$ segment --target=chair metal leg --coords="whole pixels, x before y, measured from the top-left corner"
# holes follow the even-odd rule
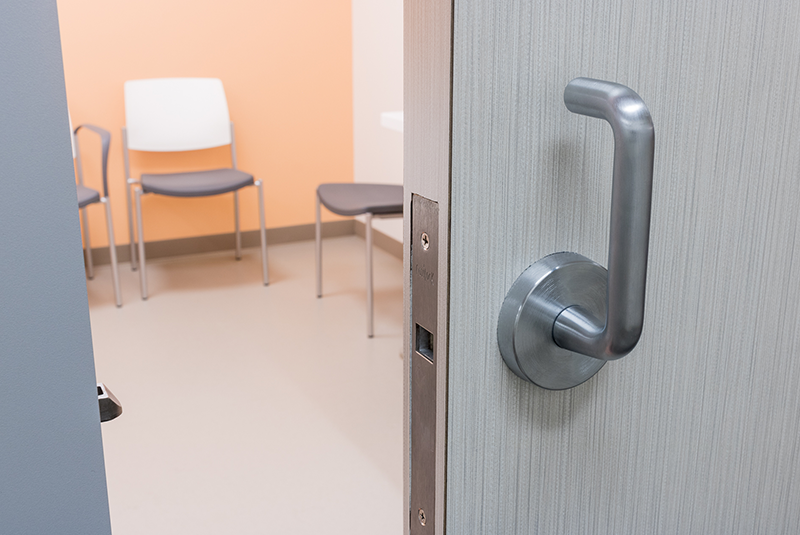
[[[122,307],[122,302],[119,278],[118,266],[111,210],[109,201],[107,197],[101,198],[101,203],[104,204],[105,208],[110,257],[112,273],[112,280],[114,289],[116,305],[118,307]]]
[[[85,246],[84,245],[87,271],[87,276],[89,280],[93,280],[94,276],[93,259],[88,218],[87,207],[83,207],[81,211],[83,226]]]
[[[147,288],[145,251],[143,235],[143,228],[141,204],[141,199],[142,191],[141,187],[136,187],[135,192],[136,216],[137,222],[138,244],[138,248],[140,263],[140,277],[141,295],[143,300],[146,300],[148,296]]]
[[[260,232],[262,255],[263,279],[265,286],[269,284],[268,264],[267,255],[267,246],[265,220],[265,215],[263,191],[263,184],[261,180],[258,180],[254,182],[258,189],[259,210],[260,222]]]
[[[137,267],[136,242],[136,238],[134,229],[133,206],[131,190],[136,181],[132,179],[126,179],[126,193],[128,213],[128,222],[131,260],[131,267],[132,271],[136,271]]]
[[[240,226],[239,203],[239,198],[238,191],[234,191],[234,200],[235,234],[235,256],[236,260],[241,260],[241,237]]]
[[[374,334],[373,329],[373,285],[372,230],[372,219],[373,215],[370,213],[366,213],[366,225],[365,229],[366,245],[366,266],[367,288],[367,333],[369,338],[372,338]]]
[[[316,195],[316,224],[315,228],[316,244],[315,253],[316,267],[316,292],[317,298],[322,298],[322,247],[321,224],[321,203],[318,192]]]

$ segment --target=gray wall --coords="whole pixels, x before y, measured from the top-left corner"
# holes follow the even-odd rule
[[[454,9],[449,388],[448,416],[447,531],[455,534],[800,533],[800,245],[795,246],[800,217],[800,4],[789,0],[565,1],[456,0]],[[590,382],[567,392],[547,392],[517,378],[503,363],[495,342],[496,316],[508,288],[527,265],[552,252],[570,250],[606,264],[613,141],[607,124],[567,112],[562,99],[564,86],[577,75],[618,81],[635,89],[650,107],[656,128],[653,220],[644,335],[637,350],[623,360],[610,363]]]
[[[53,0],[0,3],[0,229],[0,534],[85,535],[110,533],[109,518],[95,378],[73,168],[68,131],[67,108],[56,6]]]

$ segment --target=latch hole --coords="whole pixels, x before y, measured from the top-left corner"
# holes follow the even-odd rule
[[[434,362],[434,337],[432,333],[418,324],[416,324],[415,349],[418,353],[432,363]]]

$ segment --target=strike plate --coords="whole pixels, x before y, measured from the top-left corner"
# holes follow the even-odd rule
[[[413,193],[410,246],[411,273],[411,324],[412,344],[410,350],[411,380],[411,416],[410,420],[411,462],[410,524],[412,535],[435,534],[436,423],[436,385],[437,353],[435,348],[438,340],[437,318],[438,304],[438,249],[439,245],[438,224],[438,204]]]

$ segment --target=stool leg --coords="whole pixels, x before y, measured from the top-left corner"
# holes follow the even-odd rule
[[[143,227],[141,201],[142,189],[138,186],[135,190],[136,217],[137,221],[138,244],[139,260],[140,280],[141,296],[144,301],[148,298],[146,269],[145,246],[143,231]]]
[[[119,278],[118,267],[112,217],[109,200],[106,196],[100,199],[105,207],[109,247],[110,258],[112,274],[112,281],[114,289],[116,306],[121,308],[122,302]]]
[[[131,270],[135,272],[138,268],[137,259],[137,237],[135,233],[134,210],[134,205],[132,197],[131,189],[136,181],[129,179],[125,186],[127,199],[128,213],[129,241],[130,245]],[[126,151],[126,162],[127,160],[127,149]]]
[[[318,192],[316,195],[316,224],[315,228],[316,246],[315,250],[316,254],[315,256],[316,264],[316,290],[317,298],[322,298],[322,268],[321,264],[322,260],[322,248],[321,225],[321,205]]]
[[[368,308],[367,315],[367,333],[369,338],[372,338],[374,334],[373,329],[373,286],[372,235],[372,213],[366,213],[366,226],[365,230],[366,244],[366,264],[367,286],[367,304]]]
[[[253,183],[257,188],[258,199],[259,203],[259,215],[260,235],[261,245],[262,263],[263,283],[265,286],[269,285],[268,256],[267,258],[267,242],[265,222],[265,212],[263,190],[263,184],[261,180],[257,180]]]
[[[234,191],[235,233],[235,256],[236,260],[241,260],[241,235],[240,228],[239,205],[239,200],[238,191]]]

